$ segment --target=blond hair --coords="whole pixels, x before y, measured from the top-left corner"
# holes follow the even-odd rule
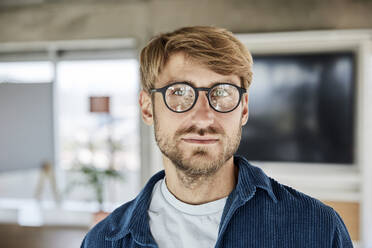
[[[193,27],[185,27],[172,32],[158,35],[151,40],[142,50],[140,56],[140,72],[142,88],[147,91],[154,88],[156,80],[171,55],[178,52],[183,52],[189,58],[194,59],[216,73],[227,75],[233,74],[239,76],[241,80],[242,87],[248,88],[251,82],[252,76],[252,56],[245,46],[230,32],[221,28],[202,26],[195,26]]]

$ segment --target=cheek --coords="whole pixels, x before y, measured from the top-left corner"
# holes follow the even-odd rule
[[[163,99],[161,94],[156,94],[153,98],[152,100],[153,104],[153,108],[154,116],[159,120],[157,121],[162,121],[162,120],[167,118],[166,116],[168,111],[169,111],[165,104],[164,103]],[[163,122],[162,123],[163,125]]]
[[[171,136],[176,130],[180,125],[180,118],[179,114],[171,112],[165,105],[160,102],[161,103],[157,102],[153,105],[153,109],[155,125],[156,131],[157,131],[163,135],[167,136]]]
[[[230,129],[235,130],[236,128],[241,126],[242,118],[241,108],[238,108],[232,112],[228,113],[219,113],[218,118],[219,119],[222,126],[227,133],[228,133]]]

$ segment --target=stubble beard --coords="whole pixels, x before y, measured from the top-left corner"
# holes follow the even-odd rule
[[[236,128],[236,132],[233,133],[231,137],[227,137],[224,131],[222,130],[211,127],[204,129],[199,129],[194,126],[192,126],[186,129],[179,130],[172,136],[162,134],[159,124],[155,115],[154,116],[154,126],[155,138],[159,148],[163,155],[167,157],[172,163],[175,166],[178,177],[182,180],[185,185],[191,185],[200,180],[206,180],[214,175],[234,154],[237,150],[240,144],[242,128],[240,125]],[[190,157],[186,157],[186,154],[179,148],[181,141],[180,136],[188,133],[192,133],[200,135],[209,134],[218,134],[221,138],[219,142],[223,141],[223,151],[216,155],[212,153],[212,148],[199,146],[194,148],[189,152]]]

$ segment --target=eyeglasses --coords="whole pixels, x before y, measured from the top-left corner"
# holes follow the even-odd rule
[[[197,101],[199,95],[199,91],[207,91],[206,96],[207,96],[210,107],[216,111],[222,113],[227,113],[233,111],[239,104],[241,100],[242,95],[247,92],[247,90],[238,86],[228,83],[218,83],[214,85],[210,88],[205,88],[203,87],[197,88],[193,86],[187,82],[175,82],[164,87],[150,90],[151,93],[156,92],[161,92],[163,96],[163,99],[167,107],[173,112],[182,113],[192,109]]]

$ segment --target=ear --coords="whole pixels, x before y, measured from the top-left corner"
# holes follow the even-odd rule
[[[242,99],[243,108],[242,109],[242,121],[241,125],[243,126],[247,123],[249,115],[249,111],[248,102],[249,99],[248,90],[246,94],[243,94]]]
[[[140,92],[139,99],[139,103],[141,111],[141,115],[144,122],[148,125],[152,125],[153,123],[153,111],[151,97],[148,92],[144,91],[146,90],[141,90]]]

